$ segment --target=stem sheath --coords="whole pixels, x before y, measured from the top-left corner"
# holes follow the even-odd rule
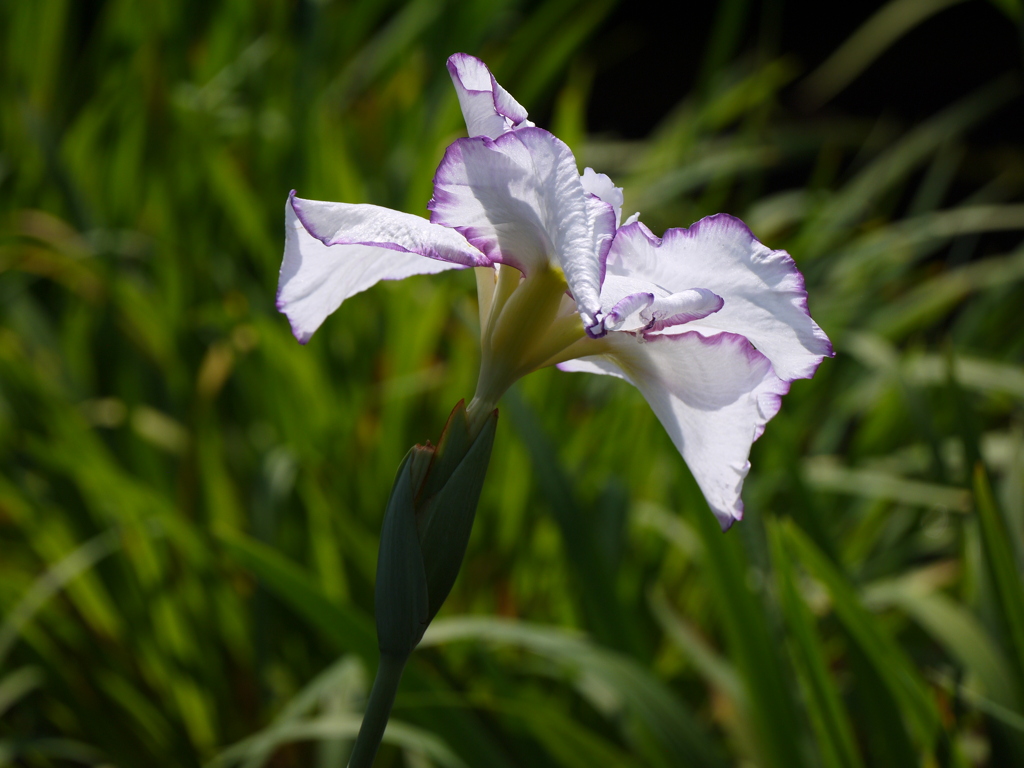
[[[381,742],[395,698],[404,667],[409,657],[382,653],[374,682],[371,690],[362,722],[349,763],[347,768],[371,768]]]

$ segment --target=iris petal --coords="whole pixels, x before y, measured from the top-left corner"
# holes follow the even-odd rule
[[[804,280],[791,257],[785,251],[769,249],[759,242],[739,219],[725,214],[718,214],[698,221],[688,229],[669,229],[662,238],[657,238],[639,222],[618,229],[608,257],[608,273],[641,281],[650,281],[672,292],[695,288],[707,289],[722,297],[724,303],[720,311],[690,322],[688,326],[709,336],[723,331],[744,336],[769,359],[778,375],[788,381],[812,376],[822,359],[834,355],[826,334],[809,316]]]
[[[639,339],[630,334],[612,333],[603,340],[607,354],[559,364],[562,370],[609,374],[626,379],[641,391],[686,462],[723,529],[742,518],[741,488],[750,466],[748,459],[751,445],[763,431],[765,424],[776,414],[789,385],[775,374],[770,361],[741,336],[723,333],[708,337],[695,332],[676,334],[647,335]]]
[[[417,274],[435,273],[462,267],[457,263],[428,258],[415,253],[391,248],[360,244],[326,245],[307,231],[298,217],[290,197],[285,207],[285,250],[279,278],[277,308],[287,316],[296,339],[305,345],[328,316],[348,298],[383,280],[397,280]]]
[[[447,67],[457,94],[470,137],[485,136],[493,139],[520,125],[533,125],[527,119],[527,112],[505,89],[500,86],[482,61],[468,54],[458,53],[448,58]]]
[[[457,230],[492,261],[512,265],[528,276],[535,270],[553,267],[562,270],[586,328],[594,327],[598,321],[603,254],[607,253],[614,228],[613,213],[608,205],[588,195],[582,185],[573,154],[565,144],[548,132],[538,128],[523,128],[492,140],[482,137],[458,140],[448,148],[435,177],[435,193],[428,207],[432,212],[431,221]]]

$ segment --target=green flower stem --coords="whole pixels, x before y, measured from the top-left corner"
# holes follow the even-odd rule
[[[374,682],[369,697],[361,725],[349,763],[347,768],[371,768],[383,736],[408,656],[400,656],[382,653]]]

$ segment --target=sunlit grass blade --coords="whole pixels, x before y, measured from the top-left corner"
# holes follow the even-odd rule
[[[257,575],[270,591],[282,599],[305,620],[322,632],[341,648],[358,655],[369,664],[375,664],[377,659],[376,636],[370,617],[330,601],[315,587],[303,570],[274,549],[249,537],[233,533],[223,533],[221,540],[234,558],[242,565]]]
[[[700,566],[715,596],[715,611],[723,629],[729,653],[744,684],[748,706],[747,714],[754,727],[761,761],[778,768],[801,766],[805,764],[801,741],[804,735],[798,715],[789,676],[784,673],[788,668],[771,628],[764,604],[748,585],[748,564],[737,535],[723,535],[716,520],[705,509],[697,508],[690,517],[704,544],[705,555]]]
[[[567,768],[638,768],[651,763],[630,754],[593,730],[579,724],[572,715],[568,715],[551,706],[545,706],[543,702],[525,700],[508,707],[508,715],[527,723],[531,734],[544,748],[553,761]]]
[[[637,620],[619,599],[614,577],[616,564],[610,561],[598,540],[601,522],[593,510],[584,509],[550,439],[544,434],[540,423],[530,407],[514,390],[504,397],[512,417],[511,421],[530,453],[536,478],[561,533],[563,545],[574,570],[580,597],[589,626],[598,640],[612,647],[638,655],[642,653],[636,630]],[[620,530],[610,532],[614,536],[623,534]]]
[[[936,736],[940,727],[940,719],[935,703],[904,650],[880,628],[877,622],[863,606],[853,585],[827,560],[807,537],[792,524],[782,523],[786,545],[791,548],[797,559],[828,591],[836,613],[850,634],[859,645],[866,659],[875,669],[899,707],[900,713],[921,749],[928,750],[934,749]]]
[[[119,549],[121,542],[118,530],[109,530],[84,543],[38,577],[28,592],[16,606],[6,614],[0,630],[0,668],[23,628],[44,605],[76,578],[93,567],[98,562]]]
[[[339,651],[357,654],[371,670],[375,668],[378,660],[375,632],[371,618],[347,606],[331,602],[319,590],[304,571],[279,553],[263,544],[236,534],[224,534],[221,539],[238,561],[258,576],[272,593],[331,641]],[[444,713],[421,709],[408,718],[429,727],[471,763],[478,761],[501,768],[509,765],[508,760],[469,713],[456,711]],[[402,691],[446,690],[447,686],[420,667],[414,654],[403,675]]]
[[[287,723],[253,735],[233,745],[207,764],[208,768],[229,767],[250,759],[254,755],[270,754],[280,747],[297,741],[314,740],[320,741],[339,738],[354,739],[359,729],[362,717],[358,714],[335,714]],[[467,764],[452,751],[444,742],[428,731],[396,720],[390,720],[384,734],[384,742],[412,752],[424,754],[439,765],[449,768],[466,768]]]
[[[865,587],[863,597],[865,604],[872,609],[898,608],[912,618],[940,643],[977,681],[985,695],[998,704],[1011,708],[1017,706],[1017,696],[1012,680],[1006,673],[1008,662],[1001,650],[974,616],[960,604],[939,590],[935,584],[929,582],[934,568],[925,573],[911,572],[899,577],[870,584]]]
[[[105,756],[102,752],[83,742],[64,738],[37,738],[24,741],[0,740],[0,766],[15,765],[24,765],[25,761],[52,760],[69,761],[76,764],[97,765],[104,763]]]
[[[582,696],[607,717],[619,722],[635,751],[660,765],[720,766],[724,763],[685,705],[675,697],[665,685],[632,659],[602,648],[575,634],[552,627],[540,627],[523,622],[488,617],[435,620],[424,636],[421,646],[441,646],[457,641],[474,640],[521,648],[558,663]]]
[[[749,703],[744,683],[730,662],[715,651],[703,638],[699,636],[672,607],[661,589],[652,592],[649,599],[653,613],[669,639],[683,652],[707,681],[711,685],[742,709],[749,708]]]
[[[42,683],[43,677],[39,669],[32,667],[22,667],[4,675],[0,680],[0,718],[3,718],[4,714],[21,699]]]

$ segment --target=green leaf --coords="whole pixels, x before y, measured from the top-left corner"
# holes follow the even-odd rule
[[[266,587],[280,598],[300,616],[334,642],[339,648],[356,653],[371,667],[377,662],[377,646],[372,623],[367,616],[348,607],[328,600],[303,570],[275,549],[242,534],[226,530],[217,532],[221,541],[236,560],[259,577]]]
[[[535,412],[514,387],[504,398],[516,431],[529,451],[537,483],[556,523],[575,578],[575,582],[589,627],[600,641],[617,649],[641,656],[641,645],[636,632],[637,621],[628,607],[619,599],[615,581],[615,563],[609,560],[609,538],[621,537],[621,530],[610,532],[599,527],[602,522],[614,523],[619,516],[613,514],[600,517],[582,504],[553,442],[545,432]]]
[[[1001,617],[1006,633],[1007,646],[1013,659],[1018,692],[1024,691],[1024,588],[1021,573],[1015,562],[1006,526],[998,510],[983,465],[975,465],[973,480],[976,505],[985,557],[997,597]]]
[[[703,507],[690,516],[704,544],[705,556],[702,560],[702,571],[715,595],[716,612],[722,624],[730,654],[743,681],[749,706],[747,712],[756,734],[760,759],[777,768],[792,768],[806,764],[800,746],[802,731],[791,687],[786,675],[787,665],[769,625],[764,605],[749,585],[748,575],[750,568],[737,535],[723,534],[714,517]]]
[[[968,672],[975,676],[986,696],[1003,706],[1014,707],[1017,701],[1012,675],[1006,675],[1010,663],[979,621],[962,605],[939,590],[922,588],[918,572],[911,572],[896,578],[870,584],[862,591],[865,605],[873,609],[896,608],[903,611],[941,644],[954,659],[961,663]]]
[[[787,543],[810,574],[821,582],[831,596],[835,612],[873,666],[895,700],[909,728],[922,748],[932,749],[940,725],[938,710],[916,668],[899,644],[882,630],[877,620],[864,608],[853,586],[804,534],[787,520],[782,525]]]
[[[41,684],[43,678],[39,670],[33,667],[22,667],[5,675],[0,681],[0,719],[4,713],[30,692]]]
[[[827,766],[835,768],[861,768],[864,764],[857,749],[853,728],[839,689],[829,673],[829,660],[812,614],[796,587],[792,565],[784,543],[783,533],[777,520],[767,520],[773,562],[780,603],[787,627],[786,637],[806,701],[805,711],[810,720]]]
[[[270,755],[281,746],[299,741],[315,740],[319,741],[339,738],[354,739],[360,728],[361,718],[359,714],[343,713],[289,722],[268,728],[232,745],[207,764],[208,768],[233,765],[251,759],[255,756]],[[466,768],[466,763],[455,754],[444,742],[428,731],[405,723],[390,721],[384,733],[383,741],[412,752],[423,754],[441,765],[451,768]]]
[[[237,560],[259,577],[266,587],[300,616],[334,643],[339,650],[357,654],[370,669],[377,665],[378,659],[377,645],[371,620],[353,607],[334,603],[327,599],[303,569],[269,547],[241,534],[220,533],[221,540]],[[485,765],[497,768],[512,768],[512,764],[481,722],[470,713],[454,711],[439,712],[428,708],[410,712],[407,718],[437,733],[471,765]],[[405,670],[402,691],[448,691],[450,687],[417,661],[415,654]]]
[[[568,672],[578,691],[608,718],[622,723],[634,749],[641,754],[658,756],[658,764],[717,767],[724,765],[716,749],[686,707],[667,686],[630,658],[596,645],[585,638],[553,627],[542,627],[519,621],[486,617],[436,619],[421,640],[421,647],[439,646],[458,641],[482,641],[518,647],[555,662]]]

